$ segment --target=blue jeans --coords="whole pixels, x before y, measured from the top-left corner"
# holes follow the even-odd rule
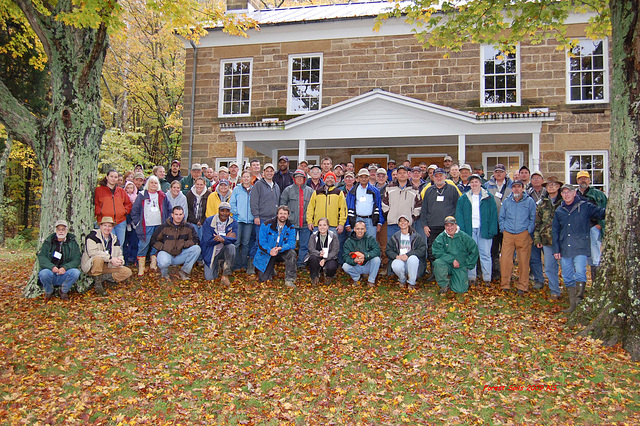
[[[404,284],[407,280],[407,274],[408,276],[408,285],[415,285],[416,283],[419,266],[419,260],[417,256],[413,255],[408,258],[406,262],[395,258],[391,264],[392,271],[398,276],[399,283]]]
[[[370,218],[363,218],[357,215],[356,220],[356,224],[358,221],[362,221],[365,223],[366,227],[366,233],[371,236],[375,239],[376,237],[377,231],[377,227],[373,225],[372,219]]]
[[[343,232],[340,234],[338,234],[339,246],[340,246],[338,258],[338,264],[341,265],[343,264],[343,248],[344,244],[347,239],[349,233],[345,230],[347,229],[343,229]]]
[[[563,257],[561,258],[562,274],[564,280],[565,288],[574,287],[577,282],[587,282],[586,275],[587,256],[583,255],[578,255],[572,258]]]
[[[549,287],[551,294],[559,296],[561,293],[559,286],[559,279],[558,275],[559,269],[559,261],[555,259],[552,246],[543,246],[544,263],[545,273],[547,277],[549,283]]]
[[[473,228],[471,237],[476,243],[478,247],[483,279],[485,283],[489,283],[491,281],[492,271],[491,248],[494,239],[485,239],[481,237],[481,228]],[[475,266],[468,271],[468,278],[471,280],[476,280],[477,275]]]
[[[375,282],[381,262],[380,257],[374,257],[367,262],[362,265],[357,265],[353,266],[347,263],[343,263],[342,267],[345,272],[350,275],[354,282],[358,282],[362,274],[368,275],[368,282],[371,283],[375,283]]]
[[[297,261],[297,266],[304,266],[304,260],[308,252],[308,245],[311,232],[306,226],[301,228],[296,228],[298,238],[299,248],[298,256]]]
[[[590,247],[591,251],[591,255],[589,259],[589,265],[597,267],[599,266],[601,255],[601,243],[602,245],[601,236],[601,230],[597,229],[594,225],[590,230],[590,240],[591,242]]]
[[[174,265],[183,265],[181,269],[186,273],[190,274],[191,270],[201,253],[201,249],[199,245],[194,245],[182,251],[179,255],[175,256],[170,255],[168,252],[160,251],[157,254],[157,264],[162,276],[167,276],[169,266]]]
[[[400,231],[400,229],[399,225],[395,224],[387,224],[387,241],[390,241],[393,236],[396,232]]]
[[[112,233],[114,233],[115,234],[117,239],[120,244],[121,248],[124,246],[126,233],[127,223],[126,219],[121,222],[113,227]]]
[[[137,257],[146,257],[150,244],[151,238],[155,230],[159,226],[147,226],[145,230],[145,241],[139,240],[138,244],[138,248]],[[151,247],[150,255],[154,255],[157,253],[157,249]]]
[[[537,248],[534,243],[532,246],[530,261],[530,271],[533,276],[534,281],[538,283],[543,283],[544,281],[543,269],[542,260],[542,249]]]
[[[211,266],[205,263],[204,268],[204,279],[210,281],[216,279],[219,274],[219,262],[224,260],[223,267],[223,275],[227,276],[232,273],[236,258],[236,248],[234,244],[226,244],[216,256],[211,264]]]
[[[235,246],[236,248],[236,255],[235,270],[247,268],[247,260],[251,243],[252,233],[253,235],[254,223],[248,223],[238,222],[238,227]]]
[[[68,269],[63,275],[54,274],[52,270],[48,269],[42,269],[38,274],[44,290],[48,294],[52,294],[54,286],[61,286],[61,291],[64,293],[68,293],[75,282],[76,282],[80,275],[80,270],[76,268]]]
[[[249,252],[249,258],[254,258],[257,251],[259,247],[258,246],[258,241],[260,230],[260,226],[262,225],[255,225],[254,223],[253,228],[253,233],[254,237],[253,241],[254,241]]]

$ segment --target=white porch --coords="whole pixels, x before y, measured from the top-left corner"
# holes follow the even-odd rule
[[[357,154],[359,148],[409,147],[419,152],[421,147],[452,147],[449,153],[461,163],[466,163],[468,146],[489,147],[499,145],[524,145],[528,147],[529,169],[539,170],[540,158],[540,134],[543,122],[555,120],[555,113],[544,112],[479,114],[471,112],[465,112],[391,93],[378,88],[370,92],[284,122],[272,123],[240,123],[223,125],[223,131],[234,131],[237,143],[237,162],[242,165],[245,147],[251,148],[275,161],[283,150],[297,150],[299,161],[307,158],[307,152],[312,149],[347,150]]]

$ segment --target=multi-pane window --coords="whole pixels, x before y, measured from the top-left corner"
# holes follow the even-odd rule
[[[567,94],[569,103],[595,103],[608,101],[608,78],[607,74],[608,64],[608,52],[606,40],[582,40],[578,44],[568,51],[567,60],[568,79],[567,82]]]
[[[508,177],[513,178],[514,175],[524,163],[524,156],[522,152],[491,152],[487,153],[483,153],[483,164],[485,172],[485,179],[491,179],[496,164],[504,164]]]
[[[235,59],[233,60],[226,60],[221,62],[221,80],[219,110],[219,116],[245,116],[250,114],[251,86],[252,59]]]
[[[288,105],[288,113],[293,114],[297,114],[319,110],[321,106],[322,80],[322,54],[313,54],[311,55],[290,55],[289,60]]]
[[[567,183],[577,185],[577,175],[579,171],[587,171],[590,176],[591,183],[590,185],[602,191],[606,192],[608,188],[608,151],[588,151],[584,152],[578,151],[571,151],[566,153],[567,170],[566,179]]]
[[[519,55],[519,48],[514,52],[503,52],[494,48],[493,46],[481,46],[482,67],[481,86],[482,106],[511,106],[520,104],[520,96]]]

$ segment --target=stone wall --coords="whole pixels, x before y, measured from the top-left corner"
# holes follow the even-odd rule
[[[292,118],[286,115],[287,97],[288,55],[300,53],[323,53],[322,103],[325,107],[367,92],[376,88],[464,111],[493,111],[501,108],[480,108],[480,46],[466,43],[460,52],[452,52],[445,58],[445,51],[437,49],[424,50],[411,35],[407,35],[226,47],[198,48],[198,73],[195,96],[193,160],[213,164],[216,157],[235,157],[235,141],[232,133],[220,131],[221,122],[258,121],[265,117]],[[556,121],[543,125],[541,137],[541,168],[544,173],[564,173],[564,151],[575,149],[609,149],[609,105],[566,105],[566,57],[563,50],[557,50],[555,40],[545,44],[534,46],[523,43],[520,48],[522,106],[514,109],[525,110],[531,107],[548,107],[557,113]],[[251,117],[233,118],[218,118],[219,79],[221,59],[253,58]],[[187,51],[182,158],[188,159],[193,51]],[[407,148],[372,149],[371,153],[385,153],[398,160],[407,155]],[[421,152],[447,152],[457,158],[457,147],[425,147]],[[481,152],[475,147],[467,147],[467,162],[481,162]],[[571,35],[580,35],[583,28],[576,25],[569,30]],[[316,150],[308,153],[323,156],[329,153]],[[244,156],[252,157],[257,154],[248,148]],[[335,161],[349,161],[345,155]]]

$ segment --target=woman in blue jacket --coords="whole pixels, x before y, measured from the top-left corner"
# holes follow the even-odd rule
[[[241,176],[241,183],[234,188],[229,201],[233,218],[237,221],[237,236],[235,244],[236,250],[236,255],[235,270],[248,268],[247,273],[251,274],[255,273],[252,263],[248,266],[249,249],[254,246],[255,239],[254,228],[254,218],[251,212],[250,201],[250,194],[252,189],[251,180],[251,174],[249,170],[245,170]]]

